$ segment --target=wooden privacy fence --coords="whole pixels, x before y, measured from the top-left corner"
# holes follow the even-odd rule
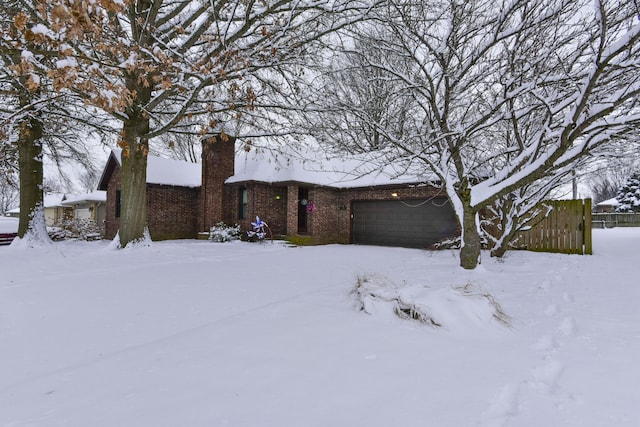
[[[592,216],[592,224],[593,228],[602,228],[625,227],[640,227],[640,213],[594,213]]]
[[[583,200],[562,200],[546,201],[542,203],[541,212],[530,222],[531,228],[525,231],[519,232],[514,240],[514,246],[520,248],[533,251],[572,254],[592,254],[591,223],[591,199]]]

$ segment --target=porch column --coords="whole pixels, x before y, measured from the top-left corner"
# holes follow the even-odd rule
[[[287,210],[286,235],[294,235],[298,233],[298,185],[289,185],[287,188]]]

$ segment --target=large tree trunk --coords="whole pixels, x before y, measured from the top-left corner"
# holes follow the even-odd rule
[[[508,245],[505,240],[499,245],[497,245],[492,248],[490,253],[492,257],[496,257],[501,258],[505,255],[508,250]]]
[[[462,246],[460,252],[460,266],[466,269],[475,269],[480,261],[481,251],[481,240],[477,225],[476,216],[476,212],[465,204],[462,225],[463,237]]]
[[[462,186],[457,191],[463,207],[462,228],[462,238],[460,254],[460,266],[466,269],[475,269],[480,261],[481,251],[481,241],[477,221],[477,211],[471,207],[471,193],[468,187],[468,183],[465,179]]]
[[[133,118],[124,124],[123,137],[121,142],[122,152],[121,191],[121,212],[119,234],[120,246],[124,248],[129,243],[141,240],[145,237],[145,230],[147,223],[146,178],[148,150],[148,141],[139,137],[148,132],[149,124],[148,119],[142,118]]]
[[[18,237],[24,238],[31,229],[42,239],[48,239],[46,232],[41,236],[45,226],[42,185],[43,179],[42,145],[40,140],[43,134],[42,124],[35,118],[31,118],[22,124],[19,131],[18,146],[20,182],[20,213],[18,233]]]

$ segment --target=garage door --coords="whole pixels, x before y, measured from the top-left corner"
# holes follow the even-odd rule
[[[359,201],[353,202],[352,219],[352,243],[363,244],[420,248],[425,248],[445,238],[458,235],[458,223],[453,209],[447,199],[440,198],[427,200],[397,200],[375,201]]]

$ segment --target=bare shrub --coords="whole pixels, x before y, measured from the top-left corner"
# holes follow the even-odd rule
[[[391,312],[397,317],[404,320],[413,320],[423,324],[438,328],[460,324],[464,325],[468,322],[489,322],[493,319],[505,327],[511,327],[511,318],[505,312],[494,296],[481,286],[470,283],[457,287],[442,287],[438,289],[432,289],[426,286],[417,286],[413,285],[399,286],[385,276],[375,275],[357,275],[355,286],[351,289],[350,294],[354,301],[354,309],[371,315],[378,314],[382,305],[382,313]]]
[[[66,219],[56,223],[52,229],[54,234],[51,236],[53,240],[60,240],[73,238],[83,240],[88,240],[102,234],[102,229],[94,220],[88,219]]]
[[[501,306],[497,301],[494,296],[480,286],[469,283],[468,282],[465,286],[454,288],[463,295],[468,296],[481,296],[487,300],[494,309],[493,318],[505,326],[511,327],[512,323],[511,317],[507,315]]]
[[[443,326],[433,318],[428,311],[427,307],[414,304],[405,300],[398,292],[398,286],[387,278],[379,275],[358,275],[356,278],[356,284],[349,294],[355,298],[355,309],[372,315],[372,310],[371,301],[381,301],[393,304],[393,311],[396,316],[404,320],[411,319],[435,327]]]

